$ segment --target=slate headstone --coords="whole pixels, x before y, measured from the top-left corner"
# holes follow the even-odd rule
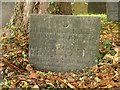
[[[31,15],[30,18],[30,25],[29,29],[30,29],[29,48],[29,60],[30,62],[33,66],[42,70],[49,71],[49,70],[58,72],[60,71],[64,71],[79,70],[85,67],[89,67],[95,64],[96,56],[98,53],[99,39],[100,21],[100,17],[96,16],[81,16],[63,15]]]
[[[115,21],[120,21],[120,2],[107,2],[107,16],[108,20]]]
[[[2,16],[2,26],[6,25],[7,22],[8,24],[13,14],[14,9],[15,5],[15,2],[2,2],[2,12],[0,12],[0,13]]]
[[[0,0],[0,27],[2,27],[2,2]]]
[[[89,13],[92,14],[90,13],[95,14],[105,14],[106,12],[106,2],[88,2],[88,13]]]
[[[2,12],[2,2],[0,1],[0,38],[2,36],[2,30],[1,30],[1,27],[2,27],[2,14],[1,13]],[[0,58],[2,54],[0,49]],[[1,40],[0,40],[0,45],[1,45]],[[1,49],[1,48],[0,48]]]

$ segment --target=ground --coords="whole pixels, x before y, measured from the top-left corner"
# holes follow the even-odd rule
[[[7,25],[6,27],[2,28],[2,36],[0,37],[0,41],[2,41],[1,47],[0,49],[4,54],[0,57],[1,63],[0,62],[1,77],[4,78],[0,80],[1,84],[0,89],[17,88],[66,88],[97,88],[95,89],[104,88],[110,88],[119,89],[120,85],[120,58],[119,54],[120,46],[120,41],[118,36],[119,32],[118,33],[120,22],[116,22],[108,21],[106,19],[106,15],[100,15],[101,17],[101,25],[100,36],[99,53],[97,63],[96,65],[90,68],[86,68],[80,71],[72,72],[64,72],[58,73],[52,72],[50,71],[46,72],[36,69],[32,66],[29,64],[28,57],[28,45],[29,33],[25,33],[21,32],[18,30],[13,26],[11,26]]]

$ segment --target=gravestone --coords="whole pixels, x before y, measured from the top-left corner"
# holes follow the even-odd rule
[[[2,17],[1,13],[2,9],[2,2],[0,0],[0,38],[2,34],[1,26],[2,28]],[[0,50],[0,58],[2,54]],[[0,47],[1,45],[1,39],[0,41]],[[1,50],[1,46],[0,48]],[[1,73],[1,72],[0,71],[0,73]],[[0,83],[1,83],[1,82],[0,81]]]
[[[14,9],[15,5],[15,2],[2,2],[2,7],[1,5],[2,9],[2,12],[1,10],[0,15],[2,15],[2,26],[6,25],[7,22],[8,24],[13,14]]]
[[[106,2],[88,2],[88,13],[97,14],[105,14],[106,12]]]
[[[1,15],[2,9],[2,2],[0,0],[0,27],[2,27],[2,13]]]
[[[120,2],[107,2],[107,16],[108,20],[116,21],[120,21]]]
[[[96,57],[95,57],[98,53],[100,25],[100,17],[94,16],[83,16],[61,15],[31,15],[30,18],[30,25],[29,29],[30,29],[29,48],[29,60],[31,64],[35,67],[40,68],[38,69],[49,71],[49,70],[58,72],[61,71],[79,70],[85,67],[89,67],[95,64]]]

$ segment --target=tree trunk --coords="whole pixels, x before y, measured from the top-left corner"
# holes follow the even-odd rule
[[[17,29],[18,30],[22,31],[23,32],[28,32],[29,18],[30,14],[45,14],[49,13],[46,11],[48,11],[49,3],[47,2],[30,2],[27,0],[25,1],[27,2],[16,2],[15,11],[14,9],[14,14],[11,20],[11,25],[15,26]],[[71,3],[69,2],[57,2],[55,3],[56,5],[55,9],[57,6],[60,12],[58,13],[55,12],[54,14],[69,15],[73,14],[72,13]]]
[[[70,2],[52,2],[54,3],[50,3],[48,10],[49,13],[54,14],[67,15],[71,15],[72,13],[72,7]]]
[[[22,31],[23,32],[27,32],[28,31],[29,19],[30,14],[47,14],[47,9],[49,5],[49,3],[45,2],[31,2],[27,1],[25,2],[16,2],[14,13],[14,14],[11,21],[11,25],[15,26],[17,29],[18,30]]]
[[[71,3],[69,2],[56,2],[56,3],[59,8],[61,16],[62,15],[72,15],[72,10]]]

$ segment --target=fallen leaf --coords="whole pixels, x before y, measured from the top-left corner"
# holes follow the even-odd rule
[[[37,85],[35,85],[31,88],[37,88],[35,89],[39,90],[39,86]]]
[[[102,81],[101,80],[100,78],[96,77],[95,76],[95,80],[98,82]]]
[[[51,83],[45,83],[53,87],[56,87]]]
[[[4,70],[5,68],[4,67],[4,63],[2,62],[0,62],[0,71]]]
[[[29,64],[27,64],[26,69],[26,70],[31,71],[33,70],[32,66]]]
[[[39,76],[39,75],[35,73],[31,73],[29,76],[29,78],[38,78]]]
[[[0,67],[3,67],[4,65],[4,63],[2,62],[0,62]]]
[[[67,84],[70,88],[75,89],[75,87],[69,83]]]
[[[75,81],[74,78],[70,77],[69,77],[66,79],[70,82],[74,82]]]

